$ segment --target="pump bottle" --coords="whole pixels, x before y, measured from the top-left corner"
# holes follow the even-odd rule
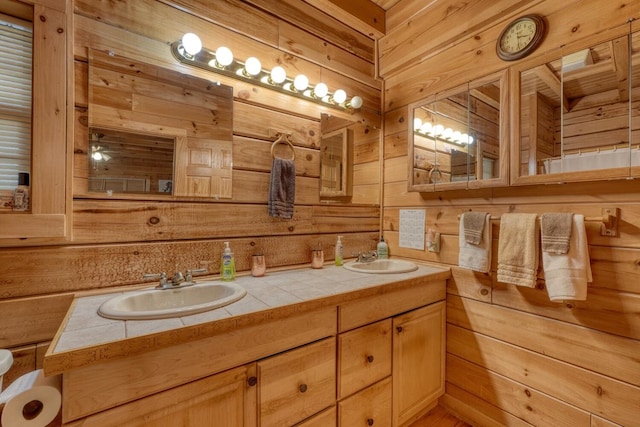
[[[236,271],[235,270],[235,262],[233,254],[230,249],[229,242],[224,242],[225,248],[222,254],[221,259],[221,281],[231,281],[235,280]]]
[[[338,239],[335,246],[335,265],[338,266],[342,266],[343,264],[344,256],[343,249],[343,245],[341,239],[344,236],[338,236]]]

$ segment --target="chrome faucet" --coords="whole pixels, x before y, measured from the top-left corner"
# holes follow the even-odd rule
[[[203,274],[207,272],[207,269],[197,269],[193,270],[186,270],[185,274],[178,271],[170,278],[168,278],[166,272],[162,272],[158,274],[144,274],[142,279],[159,279],[159,284],[155,287],[162,290],[190,286],[196,283],[193,279],[193,274]]]

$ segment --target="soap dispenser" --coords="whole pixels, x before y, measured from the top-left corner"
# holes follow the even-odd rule
[[[235,270],[235,263],[233,254],[230,249],[229,242],[224,242],[225,248],[221,257],[221,281],[231,281],[235,280],[236,271]]]
[[[377,258],[380,259],[388,259],[389,255],[388,254],[388,246],[386,242],[385,242],[383,237],[382,234],[380,240],[377,246]]]
[[[343,236],[338,236],[338,239],[335,246],[335,265],[338,266],[342,266],[343,264],[344,256],[343,249],[343,245],[341,240]]]

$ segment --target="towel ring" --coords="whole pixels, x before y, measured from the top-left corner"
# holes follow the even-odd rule
[[[293,145],[291,141],[290,140],[291,134],[279,133],[278,132],[278,137],[273,143],[271,147],[271,152],[272,158],[276,159],[275,153],[275,149],[276,145],[280,144],[284,144],[288,145],[291,150],[292,156],[290,160],[295,160],[295,150]]]

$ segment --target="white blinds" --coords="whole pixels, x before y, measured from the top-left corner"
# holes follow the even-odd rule
[[[0,190],[13,190],[18,185],[18,172],[30,172],[31,144],[32,58],[32,33],[31,24],[27,22],[21,23],[14,19],[0,15]]]

